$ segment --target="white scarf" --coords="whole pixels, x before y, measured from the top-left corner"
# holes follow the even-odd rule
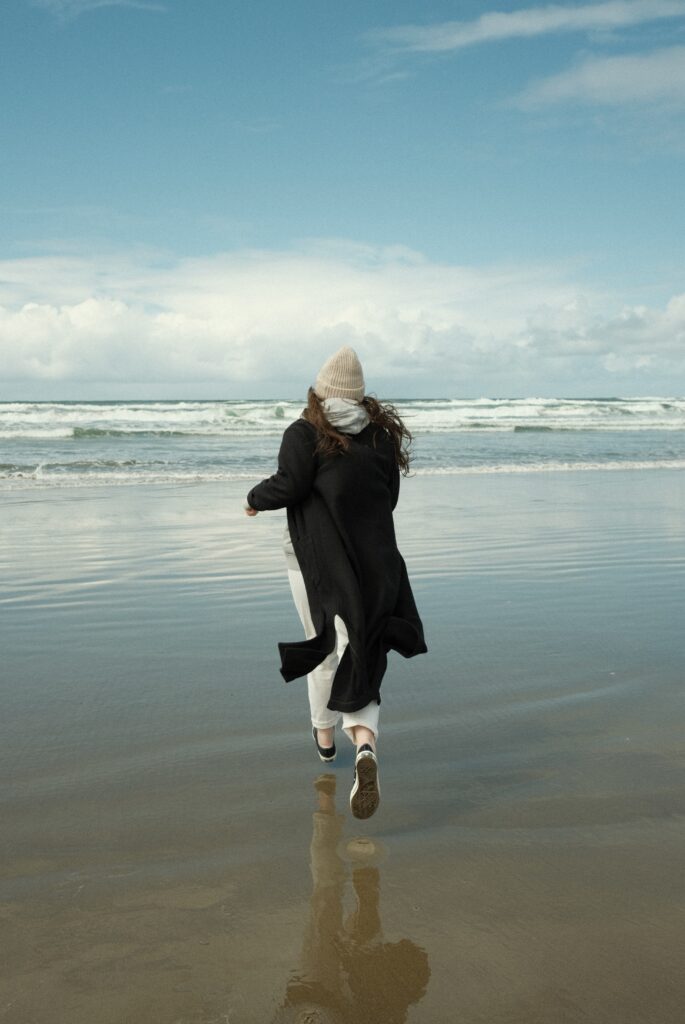
[[[353,434],[358,434],[367,426],[370,421],[365,407],[355,400],[338,397],[330,397],[323,400],[323,407],[326,417],[331,425],[342,433]]]

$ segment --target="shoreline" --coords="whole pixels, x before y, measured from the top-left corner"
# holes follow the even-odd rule
[[[550,461],[538,464],[498,464],[486,466],[455,466],[430,469],[419,467],[411,471],[410,477],[477,476],[496,476],[538,474],[610,472],[673,471],[682,472],[685,468],[685,459],[651,461],[567,463]],[[85,479],[74,480],[50,478],[0,478],[0,495],[23,491],[51,491],[113,487],[145,487],[152,486],[181,488],[205,485],[229,485],[259,480],[255,473],[232,473],[228,475],[190,475],[155,479],[137,479],[134,474],[123,474],[118,478],[93,479],[94,474]]]

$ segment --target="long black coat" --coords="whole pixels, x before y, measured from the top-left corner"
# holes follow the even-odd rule
[[[403,559],[397,548],[392,514],[399,494],[399,474],[392,441],[385,431],[371,423],[357,435],[349,435],[348,450],[329,456],[316,453],[317,428],[302,418],[289,425],[283,436],[276,473],[256,486],[248,495],[248,505],[259,511],[286,508],[290,535],[303,578],[317,635],[309,640],[280,644],[281,672],[286,682],[311,672],[336,646],[334,615],[339,615],[347,626],[349,642],[335,676],[328,706],[331,710],[357,711],[375,699],[380,703],[380,687],[387,663],[387,652],[392,648],[407,658],[427,651],[421,625]]]

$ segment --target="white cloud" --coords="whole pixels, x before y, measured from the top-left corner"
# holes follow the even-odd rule
[[[107,7],[125,7],[143,10],[162,11],[166,10],[165,5],[151,0],[32,0],[34,6],[45,9],[56,16],[66,20],[75,17],[92,10]]]
[[[606,0],[606,2],[576,6],[551,5],[508,12],[489,12],[470,22],[451,21],[429,25],[405,25],[376,31],[371,34],[371,40],[388,44],[401,50],[420,52],[442,52],[453,51],[478,44],[516,38],[527,38],[555,33],[584,32],[622,28],[658,20],[685,16],[685,3],[680,0]]]
[[[576,365],[580,358],[595,365],[597,372],[606,371],[611,375],[647,371],[661,371],[662,379],[672,375],[676,389],[682,389],[685,366],[685,293],[672,298],[662,310],[641,306],[625,306],[613,315],[599,317],[581,304],[558,309],[540,308],[529,317],[519,343],[534,357]]]
[[[48,257],[0,262],[0,380],[31,382],[121,382],[138,381],[182,385],[205,380],[232,386],[233,392],[259,394],[262,384],[281,382],[283,393],[306,377],[338,345],[351,342],[362,353],[370,380],[391,382],[395,393],[496,391],[527,394],[553,381],[584,381],[635,372],[650,388],[650,382],[679,374],[681,387],[685,368],[685,294],[674,298],[663,310],[640,307],[617,308],[608,297],[570,280],[560,269],[530,266],[468,267],[434,263],[409,250],[321,242],[282,252],[248,251],[170,262],[157,257],[104,256],[97,259]]]
[[[588,58],[574,68],[532,83],[513,100],[513,104],[523,109],[531,109],[569,101],[603,105],[664,103],[681,104],[685,101],[685,46],[673,46],[642,55],[627,55]]]

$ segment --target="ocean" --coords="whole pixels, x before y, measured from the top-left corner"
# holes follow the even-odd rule
[[[287,424],[301,415],[302,401],[172,400],[168,401],[52,402],[0,402],[0,489],[156,483],[196,483],[260,478],[273,472],[279,437]],[[507,473],[540,471],[685,469],[685,398],[644,397],[636,398],[550,399],[546,398],[410,399],[395,402],[414,436],[414,471],[418,474]]]

